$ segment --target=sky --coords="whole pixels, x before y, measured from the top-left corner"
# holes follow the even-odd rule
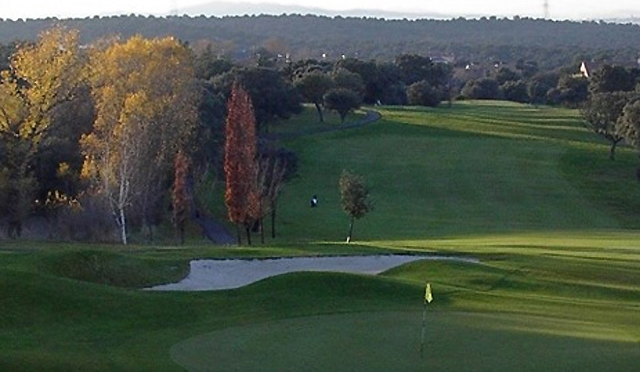
[[[460,16],[472,17],[477,16],[488,16],[511,17],[515,16],[540,18],[544,16],[544,0],[406,0],[272,0],[240,0],[237,2],[262,3],[274,3],[327,9],[332,10],[373,9],[398,12],[433,14],[440,14],[453,17]],[[211,0],[111,0],[98,2],[83,0],[19,0],[17,1],[6,1],[0,7],[0,18],[7,19],[56,17],[60,18],[102,16],[120,14],[152,14],[160,16],[170,14],[181,14],[191,6],[211,2]],[[618,17],[623,18],[640,17],[640,0],[610,0],[606,1],[588,0],[548,0],[550,17],[554,19],[597,19]],[[237,0],[225,0],[230,3]]]

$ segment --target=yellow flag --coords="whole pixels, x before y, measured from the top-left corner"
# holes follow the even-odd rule
[[[433,299],[430,282],[426,284],[425,295],[425,300],[427,303],[431,303]]]

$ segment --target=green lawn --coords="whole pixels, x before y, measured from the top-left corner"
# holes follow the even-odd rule
[[[640,352],[634,343],[607,340],[592,340],[578,336],[564,336],[557,327],[570,327],[574,330],[590,334],[601,331],[596,325],[582,322],[553,322],[543,318],[514,315],[493,315],[451,312],[428,312],[424,349],[421,357],[421,312],[381,312],[380,313],[333,315],[288,319],[226,329],[185,340],[172,348],[172,355],[179,364],[192,371],[364,371],[414,371],[423,370],[446,371],[579,371],[592,370],[631,371],[636,368]]]
[[[575,111],[545,108],[534,109],[523,105],[478,102],[457,104],[451,109],[382,109],[385,120],[354,132],[334,133],[300,139],[291,143],[301,157],[300,175],[287,190],[283,198],[282,214],[283,232],[289,239],[341,241],[347,232],[336,227],[346,225],[346,220],[338,207],[337,178],[344,167],[365,175],[372,189],[376,211],[356,224],[355,238],[364,240],[426,238],[520,231],[554,231],[596,229],[636,228],[640,225],[632,213],[640,211],[640,190],[635,179],[635,155],[628,148],[620,151],[620,160],[613,165],[607,159],[608,147],[579,124]],[[310,197],[315,194],[319,195],[321,206],[316,209],[305,208]]]
[[[630,148],[620,148],[617,162],[608,161],[608,145],[582,127],[575,111],[498,102],[463,102],[437,109],[381,108],[384,120],[366,127],[299,138],[285,143],[300,155],[299,176],[286,186],[278,212],[279,237],[263,246],[218,248],[198,242],[187,246],[122,246],[27,242],[0,242],[0,371],[102,371],[157,370],[372,371],[528,371],[636,371],[640,358],[640,189],[635,176],[638,155]],[[332,273],[293,273],[269,279],[236,290],[190,293],[156,293],[138,289],[184,277],[190,258],[220,257],[266,257],[335,254],[367,254],[393,252],[475,257],[481,264],[446,261],[416,261],[375,277]],[[338,206],[338,178],[343,167],[363,174],[371,186],[375,211],[356,223],[353,244],[343,244],[349,221]],[[418,357],[424,281],[432,282],[435,300],[429,307],[425,359]],[[308,109],[294,127],[310,122],[314,112]],[[319,208],[310,209],[307,202],[314,193],[320,197]]]

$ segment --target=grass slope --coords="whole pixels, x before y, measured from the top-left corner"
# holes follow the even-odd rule
[[[533,324],[546,328],[553,326],[544,319],[523,316],[503,315],[498,317],[490,315],[448,312],[428,312],[427,335],[422,359],[420,355],[420,312],[381,312],[366,315],[354,314],[296,318],[262,323],[255,325],[229,328],[183,341],[171,349],[176,361],[191,371],[377,371],[413,371],[424,370],[447,371],[535,371],[600,370],[630,371],[635,368],[638,355],[637,347],[632,344],[608,341],[593,341],[580,338],[522,332],[522,328],[528,328]],[[584,324],[573,325],[593,333],[592,328]]]
[[[264,247],[214,248],[200,245],[183,247],[142,247],[92,246],[28,242],[4,243],[0,251],[0,371],[49,371],[207,370],[295,370],[303,362],[306,370],[423,370],[426,366],[416,356],[416,316],[419,321],[424,281],[433,282],[435,300],[430,307],[429,367],[435,370],[634,370],[640,357],[640,247],[638,186],[634,178],[636,155],[623,147],[615,164],[607,160],[608,146],[581,126],[575,111],[495,102],[462,102],[449,109],[384,108],[384,120],[364,128],[295,139],[287,143],[300,154],[300,176],[287,186],[279,207],[279,239]],[[444,261],[417,261],[376,277],[326,273],[297,273],[271,278],[237,290],[195,293],[150,293],[138,288],[184,276],[189,259],[203,257],[261,257],[384,252],[416,252],[479,257],[481,265]],[[363,174],[372,186],[376,210],[355,224],[355,244],[342,244],[349,222],[338,206],[337,179],[343,167]],[[311,210],[307,203],[312,194],[320,195],[320,207]]]
[[[616,203],[634,211],[639,204],[635,197],[638,192],[633,176],[634,166],[629,164],[629,151],[620,151],[624,159],[618,167],[626,166],[627,172],[611,180],[605,174],[588,185],[579,179],[592,171],[579,162],[586,158],[592,163],[599,161],[607,166],[606,145],[599,144],[593,135],[580,126],[574,111],[544,108],[537,109],[508,103],[460,103],[449,109],[382,109],[384,121],[361,130],[300,139],[292,144],[301,157],[300,176],[288,189],[284,197],[281,216],[286,227],[282,231],[290,239],[339,241],[347,234],[336,226],[346,226],[346,220],[338,207],[337,180],[342,169],[351,169],[364,175],[372,188],[376,211],[356,224],[355,239],[407,239],[537,230],[613,229],[638,226],[602,201],[604,194],[613,187],[621,197]],[[308,199],[315,194],[319,195],[321,206],[313,210],[306,208]],[[596,157],[578,154],[586,145],[596,150]],[[621,183],[610,188],[612,181]]]

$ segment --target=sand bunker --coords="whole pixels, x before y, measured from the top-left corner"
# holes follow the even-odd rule
[[[244,260],[240,259],[218,260],[195,260],[190,262],[190,274],[180,282],[152,287],[150,290],[169,291],[193,291],[231,289],[241,287],[272,276],[293,272],[310,271],[336,272],[369,274],[374,275],[403,264],[414,261],[427,259],[436,260],[455,260],[469,262],[477,262],[477,260],[449,257],[427,256],[393,255],[381,255],[377,256],[350,256],[328,257],[310,257]]]

